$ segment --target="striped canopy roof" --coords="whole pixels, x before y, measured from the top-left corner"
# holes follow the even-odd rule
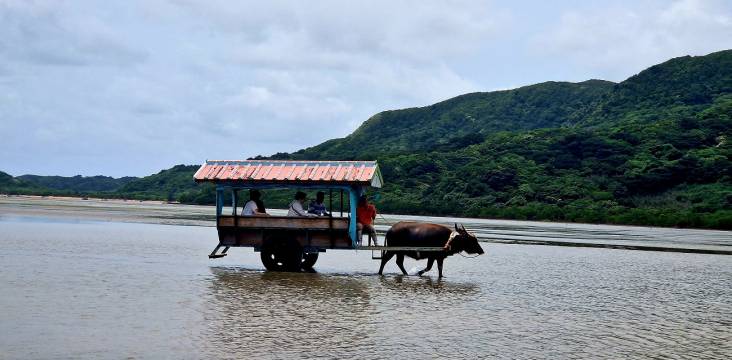
[[[299,161],[289,160],[285,161],[271,160],[207,160],[194,175],[195,182],[232,183],[263,184],[318,184],[329,185],[342,184],[381,187],[383,180],[376,161]]]

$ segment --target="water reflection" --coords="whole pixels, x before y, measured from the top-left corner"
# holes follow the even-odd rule
[[[226,268],[212,268],[213,278],[210,285],[210,295],[205,316],[209,329],[210,353],[216,357],[298,357],[322,352],[323,348],[331,349],[335,358],[340,353],[345,356],[355,346],[366,346],[370,335],[374,330],[369,319],[371,313],[368,288],[361,280],[339,276],[325,276],[305,273],[301,274],[264,272]]]
[[[234,292],[240,294],[246,294],[250,297],[264,294],[269,297],[276,296],[284,296],[298,298],[308,294],[309,299],[317,300],[321,297],[333,298],[333,297],[342,299],[344,303],[355,303],[368,302],[368,292],[365,285],[357,278],[334,275],[325,276],[315,273],[288,273],[272,272],[244,269],[236,267],[212,267],[211,271],[214,276],[211,286],[213,293],[218,294]]]
[[[206,352],[215,357],[308,357],[323,354],[323,349],[328,349],[328,356],[337,358],[353,356],[355,350],[367,357],[387,356],[401,340],[416,343],[423,341],[420,335],[406,333],[394,338],[393,331],[401,332],[405,323],[414,323],[414,311],[443,311],[446,303],[455,308],[479,297],[480,288],[475,284],[453,283],[428,277],[378,276],[371,274],[301,274],[266,272],[227,267],[211,268],[212,275],[206,301],[205,319],[207,323]]]
[[[267,273],[242,267],[262,268],[255,254],[238,252],[222,260],[233,267],[214,267],[205,255],[211,246],[203,240],[215,235],[215,229],[209,228],[84,221],[31,221],[0,217],[0,285],[0,358],[360,358],[489,358],[514,359],[537,358],[648,358],[727,359],[732,352],[732,263],[729,256],[718,256],[492,244],[487,255],[470,260],[456,257],[449,259],[447,278],[394,275],[396,267],[384,277],[374,275],[376,264],[364,254],[350,251],[330,251],[319,263],[320,274]],[[39,240],[52,244],[53,251],[38,246]]]
[[[454,300],[458,299],[463,296],[468,297],[479,294],[480,290],[478,285],[470,283],[456,283],[448,281],[443,278],[435,278],[428,276],[417,277],[413,276],[396,275],[392,276],[387,276],[379,277],[379,283],[382,289],[404,294],[410,296],[419,297],[427,295],[438,295],[448,296]]]

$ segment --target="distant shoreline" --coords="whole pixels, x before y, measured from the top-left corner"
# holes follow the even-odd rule
[[[732,255],[732,243],[729,230],[687,229],[611,225],[466,218],[435,217],[385,214],[377,218],[376,229],[382,237],[392,224],[399,221],[416,221],[429,222],[451,226],[455,223],[461,223],[476,234],[481,242],[514,245],[530,245],[671,252],[705,254]],[[111,200],[92,198],[86,200],[76,197],[57,196],[51,197],[18,195],[20,196],[0,196],[0,220],[47,219],[57,219],[74,223],[97,222],[122,223],[141,223],[154,225],[190,226],[211,228],[215,232],[215,207],[207,205],[186,205],[155,201],[124,200],[118,199]],[[285,209],[269,209],[272,214],[285,215]]]
[[[47,196],[37,195],[26,195],[4,194],[0,194],[0,197],[17,198],[39,199],[60,200],[69,200],[86,201],[88,200],[101,201],[113,203],[121,203],[128,204],[132,203],[155,204],[159,204],[163,205],[167,204],[184,205],[191,205],[189,204],[183,204],[179,202],[171,202],[156,200],[137,200],[131,199],[109,198],[91,197],[69,196],[51,195]],[[211,205],[199,205],[202,206],[213,206]]]
[[[725,232],[732,233],[732,230],[722,229],[699,228],[683,227],[666,227],[662,226],[603,223],[563,222],[544,220],[528,220],[474,217],[448,216],[426,215],[398,214],[380,214],[376,217],[379,222],[378,216],[383,217],[394,217],[404,219],[429,219],[437,223],[445,223],[444,219],[451,219],[457,222],[467,222],[474,220],[494,221],[499,222],[529,224],[533,223],[538,225],[565,226],[573,225],[586,226],[596,226],[624,228],[651,229],[667,229],[671,230],[676,229]],[[88,201],[95,201],[113,204],[132,205],[136,204],[149,205],[174,206],[183,206],[193,208],[199,208],[214,209],[216,205],[194,204],[189,204],[177,202],[170,202],[158,200],[142,200],[92,197],[62,196],[19,195],[0,194],[0,197],[36,200],[54,200],[77,201],[81,203]],[[286,212],[286,209],[271,208],[267,210],[273,211]]]

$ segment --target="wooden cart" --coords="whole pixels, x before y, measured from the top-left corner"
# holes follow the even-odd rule
[[[361,249],[357,240],[356,215],[357,200],[368,187],[381,188],[383,180],[376,161],[285,161],[263,160],[209,160],[194,174],[194,181],[201,183],[209,182],[216,184],[216,218],[219,243],[208,257],[217,258],[225,256],[231,247],[251,247],[260,252],[263,265],[269,270],[284,271],[297,271],[303,268],[311,268],[317,260],[320,253],[330,249]],[[293,195],[295,189],[324,191],[327,195],[329,216],[314,217],[258,216],[241,216],[239,212],[246,201],[239,200],[250,189],[291,189]],[[231,199],[230,209],[224,204],[227,197]],[[334,197],[337,198],[338,209],[334,209]]]

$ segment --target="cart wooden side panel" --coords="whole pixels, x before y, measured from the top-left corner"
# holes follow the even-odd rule
[[[296,240],[302,248],[333,249],[352,249],[352,243],[348,233],[349,227],[349,218],[334,218],[320,217],[316,218],[302,217],[278,217],[272,216],[260,217],[221,216],[218,220],[218,228],[220,244],[224,246],[235,247],[249,247],[260,248],[266,240],[271,238],[284,237]]]

